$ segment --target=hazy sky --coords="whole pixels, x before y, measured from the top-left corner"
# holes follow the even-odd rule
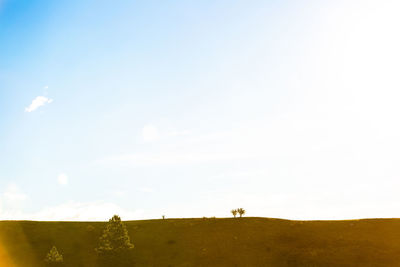
[[[392,1],[122,1],[74,0],[58,1],[0,0],[0,219],[83,220],[107,219],[117,212],[124,219],[175,217],[229,216],[231,208],[244,207],[248,215],[297,219],[331,219],[400,216],[400,34],[400,1]]]

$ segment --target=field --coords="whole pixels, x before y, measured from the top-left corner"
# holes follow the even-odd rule
[[[132,221],[125,221],[132,243],[136,246],[133,250],[136,266],[400,266],[400,219],[376,219],[337,221],[294,221],[264,218],[197,218],[195,219],[175,219]],[[64,258],[65,266],[96,266],[96,254],[94,250],[98,243],[98,239],[104,227],[105,222],[45,222],[23,221],[1,221],[0,226],[0,266],[44,266],[43,258],[54,244]]]

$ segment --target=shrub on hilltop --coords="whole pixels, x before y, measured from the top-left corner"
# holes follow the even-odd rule
[[[132,261],[131,256],[131,251],[135,246],[130,242],[130,238],[127,230],[121,219],[118,215],[114,215],[108,222],[106,226],[100,239],[99,245],[96,251],[99,257],[99,264],[106,266],[130,266]]]

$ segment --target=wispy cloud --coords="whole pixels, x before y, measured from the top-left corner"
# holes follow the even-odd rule
[[[143,187],[139,188],[139,191],[146,193],[154,193],[155,191],[153,188],[149,187]]]
[[[60,185],[64,186],[68,184],[69,180],[68,176],[64,173],[62,173],[58,175],[57,180]]]
[[[19,187],[15,184],[9,184],[3,194],[3,199],[8,202],[19,202],[24,201],[27,199],[27,195],[22,192]]]
[[[218,132],[206,135],[201,135],[193,136],[189,130],[165,132],[163,137],[174,136],[180,136],[181,137],[171,140],[165,137],[156,148],[151,150],[144,150],[131,153],[117,154],[111,155],[95,160],[94,163],[96,164],[120,167],[121,166],[126,167],[173,166],[197,164],[234,161],[254,158],[257,153],[253,150],[248,148],[248,142],[239,137],[243,137],[243,133],[227,132]],[[157,129],[148,126],[144,140],[155,140],[154,136],[161,137]],[[183,138],[181,136],[188,136]]]
[[[143,218],[143,210],[130,211],[123,208],[113,203],[100,201],[96,202],[76,202],[72,201],[59,205],[55,206],[47,207],[40,211],[31,215],[27,214],[26,217],[36,220],[61,220],[84,221],[102,221],[106,220],[110,218],[115,214],[120,215],[122,219],[127,220],[134,219]]]
[[[121,198],[125,197],[127,194],[127,192],[123,190],[115,190],[117,191],[112,191],[110,195],[114,197]]]
[[[189,153],[185,152],[181,153],[170,152],[168,153],[146,154],[144,153],[117,155],[98,160],[96,163],[101,164],[109,165],[128,166],[136,167],[143,166],[153,166],[162,165],[167,166],[172,165],[195,164],[210,162],[226,161],[239,159],[243,159],[252,157],[252,155],[243,153]]]
[[[178,130],[174,128],[168,127],[161,127],[161,128],[153,124],[148,123],[144,126],[141,131],[141,137],[144,142],[152,142],[162,140],[166,141],[165,140],[171,137],[180,137],[190,135],[192,132],[189,130]]]
[[[39,211],[33,212],[25,212],[23,206],[31,198],[26,194],[14,183],[10,183],[2,193],[0,193],[0,220],[42,220],[49,221],[56,220],[79,221],[103,221],[109,219],[115,214],[120,215],[124,220],[135,219],[142,219],[146,218],[144,211],[139,209],[134,211],[131,211],[123,208],[114,203],[101,201],[83,202],[72,201],[57,205],[45,207]]]
[[[167,134],[170,136],[182,136],[191,134],[191,131],[189,130],[183,130],[181,131],[175,130],[171,131]]]
[[[160,138],[160,135],[157,127],[153,125],[149,124],[148,124],[144,126],[142,130],[142,137],[145,142],[149,142],[156,141]]]
[[[20,212],[25,202],[29,199],[28,195],[23,192],[16,184],[10,182],[2,194],[0,194],[0,202],[1,206],[0,213],[3,214],[7,212],[9,213],[13,213]]]
[[[53,100],[48,98],[44,96],[37,96],[28,107],[25,108],[26,113],[27,112],[31,112],[34,111],[40,107],[46,105],[44,104],[49,104],[53,102]]]

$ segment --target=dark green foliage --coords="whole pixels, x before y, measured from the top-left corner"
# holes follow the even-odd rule
[[[118,215],[114,215],[109,221],[106,226],[101,237],[100,238],[100,242],[99,246],[96,250],[99,254],[104,253],[108,251],[129,250],[134,248],[133,244],[130,243],[130,239],[126,228],[121,219]]]
[[[99,260],[100,264],[107,266],[113,265],[114,266],[125,266],[131,262],[130,252],[135,246],[131,244],[129,235],[127,230],[121,219],[118,215],[114,215],[109,221],[106,226],[100,239],[99,247],[95,249],[99,256]]]
[[[44,261],[45,261],[47,266],[62,266],[63,262],[63,256],[60,254],[55,246],[53,246],[51,250],[50,250],[46,256]]]

